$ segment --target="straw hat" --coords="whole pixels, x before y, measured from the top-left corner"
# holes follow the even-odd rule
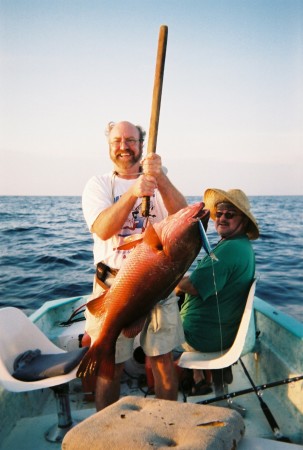
[[[210,188],[205,191],[204,196],[204,201],[206,209],[210,209],[210,215],[213,220],[215,220],[216,204],[223,202],[227,202],[232,204],[242,212],[246,215],[249,220],[248,228],[246,233],[249,239],[253,240],[259,238],[259,228],[256,220],[253,215],[250,211],[250,203],[247,197],[243,191],[239,189],[232,189],[225,192],[225,191],[218,189]]]

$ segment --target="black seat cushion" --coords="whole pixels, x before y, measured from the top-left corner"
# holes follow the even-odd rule
[[[14,366],[14,371],[12,375],[14,378],[24,381],[34,381],[66,374],[75,368],[79,363],[88,349],[88,346],[71,351],[57,354],[41,354],[40,349],[33,350],[29,350],[21,354],[15,359]]]

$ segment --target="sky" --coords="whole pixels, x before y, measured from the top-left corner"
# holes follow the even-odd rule
[[[172,181],[186,195],[202,195],[205,189],[211,187],[223,189],[240,188],[250,195],[303,195],[303,0],[34,0],[0,0],[0,195],[81,195],[85,184],[91,176],[108,172],[112,169],[104,128],[109,121],[127,120],[144,126],[148,137],[159,32],[161,25],[168,25],[168,36],[157,143],[157,149]]]

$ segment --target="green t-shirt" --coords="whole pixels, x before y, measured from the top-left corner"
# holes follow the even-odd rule
[[[245,235],[234,238],[220,241],[213,251],[219,260],[213,262],[208,255],[200,262],[190,277],[190,281],[199,293],[198,297],[186,294],[185,299],[180,311],[186,340],[191,346],[197,350],[205,352],[219,351],[231,346],[235,338],[241,320],[248,294],[255,272],[255,260],[253,248],[249,240]]]

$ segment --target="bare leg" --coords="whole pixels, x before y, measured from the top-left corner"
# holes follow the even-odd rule
[[[198,369],[193,369],[193,377],[195,384],[196,384],[201,381],[205,379],[204,378],[203,371]]]
[[[177,371],[174,364],[173,359],[172,352],[166,354],[152,357],[149,357],[154,379],[155,387],[155,392],[156,398],[170,400],[177,400],[178,396],[178,378]]]
[[[113,380],[109,380],[99,376],[97,378],[96,385],[95,400],[96,406],[96,410],[99,411],[119,400],[120,394],[120,381],[124,366],[124,363],[120,363],[115,365],[115,374]]]

